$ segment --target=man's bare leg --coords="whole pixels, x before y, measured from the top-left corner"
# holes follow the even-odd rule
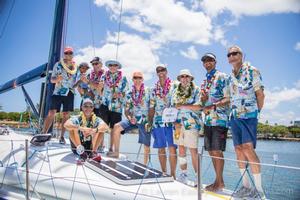
[[[56,110],[49,110],[48,114],[44,122],[44,124],[43,128],[42,133],[47,133],[54,120],[55,114],[56,114]]]
[[[165,148],[159,148],[158,151],[159,161],[161,166],[162,172],[166,174],[167,173],[166,164],[166,158],[167,160],[166,155],[166,153]]]
[[[170,164],[171,176],[173,176],[175,180],[176,178],[176,171],[177,159],[177,155],[176,148],[172,146],[173,147],[169,147],[169,162]]]
[[[222,151],[209,151],[209,155],[214,157],[218,157],[221,159],[216,158],[212,158],[213,163],[216,175],[216,177],[215,182],[208,187],[206,189],[210,191],[216,191],[224,188],[225,186],[223,178],[224,160],[221,158],[223,158],[223,154]]]
[[[98,149],[103,139],[103,137],[104,133],[99,133],[96,135],[95,136],[92,141],[92,145],[93,147],[92,151],[96,152]]]
[[[146,145],[144,145],[144,165],[147,165],[148,163],[150,152],[150,147]]]

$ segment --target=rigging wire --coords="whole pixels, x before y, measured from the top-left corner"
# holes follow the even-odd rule
[[[2,38],[7,26],[9,20],[11,16],[12,12],[13,9],[15,4],[15,0],[13,0],[12,5],[10,8],[7,19],[6,20],[4,23],[4,25],[1,32],[0,36],[0,40]]]
[[[123,0],[120,0],[121,4],[120,2],[120,8],[119,21],[118,28],[117,43],[116,56],[116,60],[118,60],[119,43],[120,35],[121,26],[122,16],[123,2]]]
[[[61,48],[62,46],[61,51],[61,56],[63,52],[63,48],[64,48],[66,44],[66,40],[67,36],[66,38],[68,31],[68,23],[69,11],[68,13],[69,9],[69,1],[66,1],[65,12],[65,19],[63,23],[63,40],[61,46],[62,44]]]
[[[95,57],[95,44],[94,33],[93,20],[92,11],[91,0],[89,0],[89,7],[90,21],[91,33],[92,39],[93,51]]]

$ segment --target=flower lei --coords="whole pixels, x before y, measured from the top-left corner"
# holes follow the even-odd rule
[[[64,69],[67,73],[73,75],[77,72],[77,68],[76,67],[75,62],[72,61],[71,67],[72,65],[72,70],[70,69],[68,65],[64,62],[64,59],[61,59],[60,62]]]
[[[245,65],[246,69],[246,74],[244,75],[246,75],[244,79],[246,82],[245,84],[241,83],[234,74],[232,74],[231,79],[234,85],[240,88],[242,88],[242,90],[245,90],[251,87],[252,84],[250,76],[250,63],[244,63],[242,67],[239,72],[238,76],[239,76],[242,74],[243,70],[242,69]]]
[[[83,112],[80,112],[81,121],[81,123],[82,121],[81,126],[86,127],[87,127],[87,120]],[[96,122],[96,118],[97,118],[95,114],[93,112],[92,115],[91,120],[92,118],[91,124],[93,128]]]
[[[95,70],[92,70],[91,74],[90,75],[90,79],[95,82],[98,81],[100,81],[100,79],[102,76],[104,72],[103,68],[102,70],[101,68],[96,74]]]
[[[160,97],[161,98],[165,98],[169,91],[171,86],[171,81],[168,77],[165,81],[164,86],[165,87],[161,88],[160,81],[157,81],[156,85],[155,86],[155,95]]]
[[[180,82],[177,88],[176,87],[175,97],[175,101],[176,99],[175,103],[178,104],[186,104],[186,101],[192,96],[192,92],[194,88],[194,86],[193,82],[191,82],[187,89],[183,90],[182,84]]]
[[[116,80],[114,80],[111,78],[111,74],[110,71],[107,71],[105,75],[105,83],[108,87],[109,85],[109,88],[113,88],[114,91],[115,87],[117,87],[119,83],[122,78],[122,72],[120,71],[119,70],[117,76]]]
[[[215,73],[210,80],[205,79],[201,85],[201,92],[205,94],[207,94],[209,91],[212,85],[212,84],[214,81],[216,77],[216,73]]]
[[[134,106],[135,106],[139,105],[142,101],[143,96],[145,92],[144,87],[144,82],[141,86],[140,91],[139,89],[139,94],[137,98],[136,97],[137,90],[135,86],[133,84],[132,89],[132,95],[131,95],[133,102]]]

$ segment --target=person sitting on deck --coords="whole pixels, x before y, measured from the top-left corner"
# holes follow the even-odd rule
[[[108,154],[108,156],[117,157],[119,156],[120,134],[122,130],[128,131],[134,128],[139,128],[139,137],[138,142],[144,145],[144,164],[147,165],[150,151],[151,134],[145,130],[145,124],[148,123],[148,112],[150,101],[150,90],[144,87],[143,78],[143,74],[140,72],[134,72],[132,77],[133,83],[132,90],[130,90],[126,93],[125,108],[125,115],[127,119],[125,119],[118,123],[114,125],[114,127],[112,131],[114,152]]]
[[[84,161],[88,156],[91,157],[97,156],[97,150],[101,142],[102,137],[101,136],[108,128],[107,124],[98,117],[93,113],[94,105],[92,100],[88,98],[83,100],[82,107],[82,111],[80,115],[74,116],[67,120],[64,126],[69,132],[71,143],[72,150],[74,154],[78,154]]]

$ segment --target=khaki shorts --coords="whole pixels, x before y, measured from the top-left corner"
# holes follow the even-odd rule
[[[174,137],[174,143],[178,145],[181,145],[188,148],[198,148],[198,145],[199,131],[195,129],[186,130],[182,125],[180,135],[178,140],[177,141]]]

